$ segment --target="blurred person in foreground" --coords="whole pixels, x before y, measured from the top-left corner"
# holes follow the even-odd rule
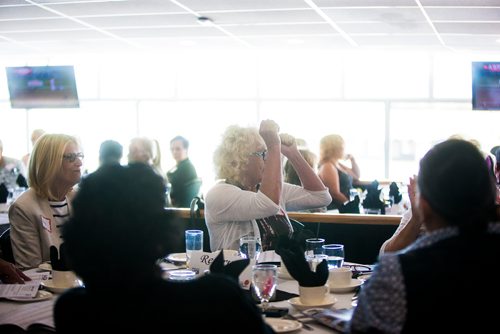
[[[58,333],[91,333],[97,330],[107,333],[154,333],[165,324],[179,323],[193,333],[273,333],[265,323],[257,307],[239,286],[237,280],[232,277],[220,274],[208,274],[189,282],[173,282],[163,279],[158,261],[176,248],[173,229],[180,228],[171,212],[164,210],[165,192],[160,177],[146,164],[133,164],[122,166],[116,164],[101,167],[83,180],[74,202],[74,210],[70,220],[63,228],[67,259],[77,275],[83,279],[85,286],[68,290],[56,301],[54,312],[55,326]]]
[[[287,210],[293,211],[316,208],[325,206],[332,201],[328,191],[314,171],[298,150],[294,137],[284,134],[279,135],[279,125],[272,120],[262,120],[259,129],[252,127],[242,127],[235,125],[228,127],[222,137],[222,141],[214,153],[214,163],[219,181],[205,194],[205,218],[210,236],[211,251],[223,249],[239,249],[239,239],[246,235],[260,236],[263,250],[273,250],[280,236],[293,237],[294,230],[287,216]],[[290,161],[302,182],[302,187],[283,182],[281,153]]]
[[[73,188],[80,182],[84,155],[81,150],[78,140],[72,136],[64,134],[46,134],[39,138],[34,147],[29,162],[29,189],[20,195],[9,207],[9,219],[11,227],[10,235],[13,253],[16,265],[22,268],[31,268],[36,267],[42,263],[50,260],[49,248],[52,244],[58,248],[61,243],[60,228],[70,214],[71,210],[71,201],[75,192]]]
[[[381,256],[373,274],[360,291],[357,305],[350,323],[351,333],[425,333],[466,332],[485,333],[494,331],[498,326],[497,321],[498,313],[496,309],[483,306],[500,298],[500,287],[496,284],[490,284],[485,291],[479,291],[485,284],[484,274],[486,270],[500,262],[500,226],[496,212],[494,187],[482,154],[472,143],[462,140],[448,140],[433,147],[422,159],[417,180],[416,207],[417,215],[427,232],[408,247],[399,252],[385,254]]]

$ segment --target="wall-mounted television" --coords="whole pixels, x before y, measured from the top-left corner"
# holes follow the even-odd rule
[[[500,62],[472,62],[472,110],[500,110]]]
[[[79,108],[79,102],[76,83],[73,66],[25,66],[21,67],[6,67],[6,69],[11,106],[13,108],[23,108],[27,109],[38,108]]]

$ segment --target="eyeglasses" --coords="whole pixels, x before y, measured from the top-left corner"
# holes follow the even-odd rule
[[[266,160],[267,154],[267,150],[264,150],[262,151],[253,152],[249,155],[254,156],[260,157],[264,160]]]
[[[352,277],[355,278],[356,278],[364,274],[371,274],[373,270],[373,268],[369,266],[363,265],[344,265],[344,267],[350,267],[352,271]]]
[[[81,160],[84,159],[84,154],[81,152],[77,152],[79,153],[71,153],[63,154],[63,159],[69,162],[75,162],[77,158]]]

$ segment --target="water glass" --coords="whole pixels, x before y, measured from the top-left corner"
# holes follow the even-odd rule
[[[327,257],[329,269],[334,268],[339,268],[343,266],[343,264],[345,256],[344,249],[344,245],[342,244],[329,244],[321,246],[323,247],[324,253]]]
[[[185,233],[186,254],[188,264],[191,257],[191,253],[194,251],[203,251],[203,231],[201,230],[186,230]]]
[[[261,250],[261,241],[260,237],[256,236],[245,236],[240,238],[240,253],[243,258],[246,258],[252,260],[257,260],[260,254]]]
[[[324,245],[325,239],[319,238],[308,238],[310,239],[306,239],[305,254],[306,259],[308,262],[313,260],[313,259],[319,255],[325,254],[324,253],[322,246]]]
[[[278,274],[277,273],[277,265],[267,264],[258,264],[253,266],[252,267],[252,283],[253,289],[256,295],[260,300],[262,309],[266,310],[269,302],[273,296],[276,290]]]

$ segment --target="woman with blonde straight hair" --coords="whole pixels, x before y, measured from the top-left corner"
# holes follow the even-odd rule
[[[134,137],[131,141],[129,147],[128,159],[128,163],[142,163],[146,164],[150,166],[160,175],[165,178],[161,165],[161,152],[159,142],[155,139],[151,139],[147,137]]]
[[[68,218],[71,211],[71,201],[74,195],[74,186],[79,183],[82,173],[82,163],[84,156],[81,150],[80,145],[76,137],[64,134],[44,134],[39,138],[34,147],[29,162],[29,189],[19,196],[12,204],[9,209],[9,219],[11,227],[10,235],[14,258],[17,266],[24,268],[33,268],[50,259],[49,248],[53,245],[58,248],[61,243],[60,227]]]

